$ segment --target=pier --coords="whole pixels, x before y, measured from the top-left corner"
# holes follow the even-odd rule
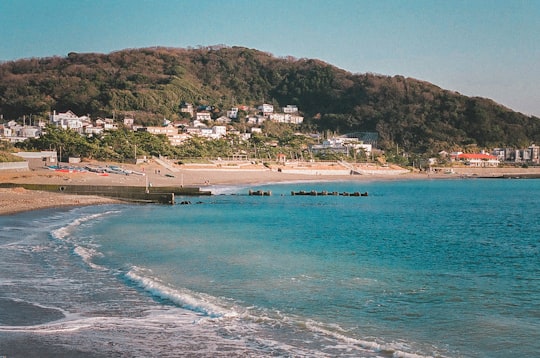
[[[211,191],[202,191],[197,187],[156,187],[128,186],[105,186],[95,185],[43,184],[27,184],[1,183],[0,187],[6,188],[21,187],[28,190],[37,190],[55,192],[78,195],[91,195],[107,197],[131,202],[148,203],[175,204],[175,196],[202,196],[211,195]]]

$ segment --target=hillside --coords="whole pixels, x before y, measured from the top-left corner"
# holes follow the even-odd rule
[[[295,103],[305,116],[304,131],[334,131],[341,133],[360,131],[378,131],[382,148],[394,148],[398,146],[404,150],[420,153],[471,147],[524,147],[533,142],[540,143],[540,119],[514,112],[488,99],[467,97],[419,80],[397,76],[392,77],[373,74],[354,74],[317,60],[288,58],[277,58],[267,53],[240,47],[215,46],[195,49],[155,48],[125,50],[106,54],[85,54],[71,53],[66,57],[34,58],[7,62],[0,65],[0,113],[7,119],[29,115],[46,117],[52,110],[63,111],[70,109],[76,113],[121,118],[128,114],[143,122],[156,122],[162,118],[177,119],[181,102],[215,105],[221,112],[240,104],[255,106],[264,101],[279,106]]]

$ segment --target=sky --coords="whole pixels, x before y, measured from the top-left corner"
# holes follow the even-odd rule
[[[124,49],[159,46],[185,48],[216,45],[241,46],[268,52],[278,57],[315,58],[354,73],[375,73],[385,75],[400,75],[430,82],[440,87],[466,95],[490,98],[503,105],[521,113],[540,117],[540,0],[206,0],[0,0],[0,62],[23,58],[65,56],[70,52],[88,52],[107,53]]]

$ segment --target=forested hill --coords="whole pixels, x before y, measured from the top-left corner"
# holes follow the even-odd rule
[[[62,111],[70,109],[79,115],[104,116],[121,118],[128,113],[143,121],[178,118],[181,102],[213,105],[223,111],[240,104],[255,106],[265,102],[281,106],[295,103],[305,116],[304,130],[333,131],[340,133],[360,131],[378,131],[382,148],[399,146],[406,150],[418,152],[433,152],[477,145],[479,147],[521,147],[540,142],[540,119],[514,112],[488,99],[467,97],[438,87],[429,83],[400,76],[391,77],[373,74],[354,74],[320,61],[311,59],[277,58],[267,53],[240,47],[215,46],[195,49],[153,48],[124,50],[107,54],[85,54],[71,53],[65,57],[34,58],[7,62],[0,65],[0,112],[6,119],[17,118],[28,114],[45,116],[53,110]]]

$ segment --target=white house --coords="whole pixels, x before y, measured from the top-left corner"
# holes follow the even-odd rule
[[[199,128],[199,134],[200,136],[209,138],[212,137],[213,133],[213,132],[212,128],[208,128],[209,127],[205,128]]]
[[[89,122],[90,118],[86,116],[79,117],[70,110],[66,112],[61,112],[57,114],[55,110],[50,117],[50,122],[64,129],[70,129],[82,134],[83,132],[84,122]]]
[[[171,145],[176,146],[180,145],[185,142],[185,141],[191,137],[189,134],[183,133],[178,133],[180,134],[171,135],[167,137]]]
[[[56,111],[53,111],[53,113],[50,117],[50,121],[55,124],[64,120],[76,119],[80,118],[70,110],[69,110],[65,112],[61,112],[57,113]]]
[[[461,153],[453,157],[454,160],[458,160],[464,162],[468,165],[472,167],[497,167],[500,162],[496,155],[490,155],[482,153]]]
[[[304,118],[300,116],[287,113],[273,113],[268,116],[269,119],[275,122],[284,123],[296,124],[300,124],[302,123]]]
[[[274,108],[273,105],[269,104],[262,104],[262,105],[258,107],[258,109],[264,116],[272,114],[274,112]]]
[[[123,123],[125,124],[123,125],[129,128],[132,128],[134,124],[134,118],[124,118]]]
[[[249,124],[256,125],[261,125],[267,118],[263,116],[259,115],[251,115],[246,118],[246,122]]]
[[[173,126],[170,125],[165,127],[159,126],[155,126],[145,127],[146,131],[150,133],[155,135],[162,134],[168,136],[178,134],[178,129]]]
[[[240,110],[236,107],[234,107],[230,109],[232,110],[227,111],[227,117],[231,119],[236,119],[238,116],[238,110]]]
[[[227,134],[227,130],[226,126],[215,126],[212,128],[214,136],[215,135],[219,137],[217,138],[225,137]]]
[[[531,162],[538,164],[540,164],[540,146],[538,146],[534,144],[532,144],[528,149],[528,150],[530,154],[530,158]]]
[[[0,125],[0,136],[7,137],[5,138],[13,136],[12,135],[12,129],[4,125]]]
[[[182,113],[186,113],[190,115],[192,118],[194,113],[192,104],[188,103],[185,103],[181,105],[180,112]]]
[[[356,138],[337,137],[339,138],[331,138],[323,141],[323,143],[319,145],[314,145],[310,147],[313,152],[328,151],[339,153],[348,154],[360,151],[361,150],[365,152],[369,156],[372,151],[372,144],[365,144]]]
[[[232,117],[225,116],[221,116],[215,120],[215,122],[220,123],[231,123],[231,119]],[[234,118],[236,118],[235,116]]]
[[[296,105],[287,105],[286,107],[282,107],[282,112],[285,113],[291,114],[293,113],[297,113],[298,111],[298,109]]]
[[[95,135],[102,134],[105,128],[96,126],[90,125],[84,127],[84,133],[88,135]]]
[[[192,124],[192,127],[204,128],[208,126],[207,125],[203,123],[199,120],[194,120]]]
[[[212,120],[211,115],[211,113],[207,111],[196,112],[196,120],[201,121],[210,121]]]

